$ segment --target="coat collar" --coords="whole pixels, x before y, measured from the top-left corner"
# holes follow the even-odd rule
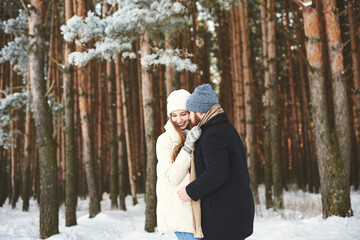
[[[173,125],[170,120],[168,120],[164,127],[164,128],[166,132],[170,137],[173,143],[174,142],[178,142],[180,139],[179,135],[176,131]]]
[[[214,125],[226,122],[230,121],[229,120],[226,113],[222,113],[220,114],[219,114],[208,121],[208,122],[201,126],[202,131],[204,131],[210,127]]]

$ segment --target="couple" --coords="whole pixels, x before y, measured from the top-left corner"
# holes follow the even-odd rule
[[[167,98],[167,112],[169,119],[165,126],[165,132],[159,136],[156,146],[156,154],[158,159],[157,170],[157,185],[156,192],[158,201],[157,206],[157,219],[159,233],[174,232],[178,239],[231,240],[241,240],[251,235],[253,231],[254,209],[254,203],[252,193],[249,186],[249,176],[245,151],[243,144],[237,132],[228,119],[226,114],[220,106],[218,99],[211,85],[204,84],[197,87],[192,94],[182,89],[173,91]]]

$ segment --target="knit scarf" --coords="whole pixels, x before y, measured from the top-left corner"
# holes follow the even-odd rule
[[[201,199],[197,200],[199,201],[195,201],[191,200],[193,218],[194,226],[194,237],[197,238],[204,238],[201,226]],[[209,121],[211,119],[217,115],[224,112],[220,105],[216,104],[211,107],[211,108],[204,116],[198,125],[199,127],[203,125]],[[193,149],[192,154],[191,160],[190,177],[190,182],[194,181],[196,178],[195,164],[194,153],[195,149]]]

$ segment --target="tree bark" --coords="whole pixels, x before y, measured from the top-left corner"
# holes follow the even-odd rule
[[[244,94],[245,107],[246,129],[246,144],[247,160],[249,168],[251,178],[250,179],[250,183],[253,194],[254,194],[255,202],[259,203],[258,189],[257,178],[257,162],[255,150],[255,126],[253,106],[253,86],[252,71],[250,65],[250,46],[248,25],[247,10],[247,0],[242,0],[239,7],[240,19],[241,36],[242,50],[242,59]]]
[[[267,0],[262,0],[262,3],[260,7],[261,13],[261,20],[262,42],[262,48],[264,71],[264,84],[266,89],[265,92],[265,101],[264,105],[265,111],[264,115],[265,119],[264,147],[264,155],[265,169],[264,173],[265,177],[265,190],[266,208],[270,208],[273,206],[272,195],[272,191],[271,156],[271,148],[270,143],[271,145],[270,136],[270,116],[269,103],[270,99],[269,90],[266,88],[269,84],[269,80],[268,57],[268,49],[267,38],[269,14],[265,10]]]
[[[22,190],[21,197],[22,195],[23,205],[22,210],[24,211],[28,211],[29,209],[29,201],[31,190],[30,168],[33,157],[33,153],[31,144],[33,131],[33,125],[30,108],[30,104],[29,102],[26,106],[25,128],[24,143],[24,157],[22,167]],[[28,90],[29,90],[29,85],[27,86]]]
[[[318,11],[310,6],[303,9],[305,35],[308,39],[306,46],[307,59],[312,69],[308,72],[310,84],[310,93],[312,105],[312,113],[314,124],[314,132],[316,144],[316,152],[318,160],[321,188],[321,193],[323,212],[323,217],[326,218],[332,215],[345,216],[349,216],[353,214],[350,205],[350,194],[347,182],[347,178],[343,162],[341,159],[337,143],[331,141],[331,134],[325,85],[324,74],[324,69],[322,55],[322,43],[320,39],[321,36]]]
[[[117,133],[116,105],[116,84],[114,64],[110,61],[106,61],[106,70],[108,93],[109,122],[110,146],[110,191],[111,205],[111,209],[117,209],[118,207],[117,197],[118,193],[118,166],[117,162],[119,157],[117,156],[118,152]],[[109,5],[104,1],[105,8],[105,12],[108,13],[109,11]]]
[[[29,24],[29,33],[31,37],[29,37],[29,59],[30,79],[32,100],[34,112],[34,116],[39,147],[40,159],[40,238],[46,238],[58,233],[58,186],[56,152],[56,146],[52,135],[53,131],[51,109],[50,109],[45,96],[44,64],[45,41],[44,36],[45,32],[44,23],[46,7],[46,2],[43,0],[31,0],[30,4],[28,20]]]
[[[355,10],[354,4],[355,4],[353,0],[349,0],[347,4],[348,10],[348,19],[350,27],[350,31],[352,63],[354,88],[353,87],[352,96],[353,104],[355,108],[355,115],[358,121],[354,121],[354,125],[356,137],[356,142],[357,158],[352,160],[355,166],[360,166],[360,158],[359,160],[360,154],[360,60],[359,47],[358,43],[360,38],[355,34],[360,34],[360,32],[357,33],[357,29],[358,25],[356,19],[354,15],[354,8]],[[359,176],[360,172],[359,172],[358,168],[354,168],[354,175],[353,173],[355,183],[354,183],[356,190],[359,185]]]
[[[170,96],[168,95],[175,89],[173,85],[173,82],[176,76],[176,72],[173,66],[165,66],[165,78],[166,92],[166,96]],[[168,50],[174,50],[173,42],[171,33],[166,32],[165,34],[164,32],[165,38],[165,49]]]
[[[118,193],[118,172],[117,157],[118,159],[117,153],[118,153],[117,149],[116,112],[116,85],[114,71],[114,66],[111,61],[107,61],[106,65],[107,67],[106,71],[108,80],[108,96],[109,118],[109,123],[110,145],[110,187],[111,209],[118,209],[117,197]]]
[[[232,90],[231,67],[230,58],[229,35],[229,17],[227,12],[223,10],[222,11],[218,5],[215,10],[217,21],[219,25],[216,29],[217,33],[217,38],[219,46],[220,52],[220,60],[219,58],[221,72],[220,73],[221,78],[220,89],[220,102],[222,106],[226,112],[229,118],[230,122],[234,123],[233,113]]]
[[[119,169],[118,167],[119,173],[119,192],[120,210],[126,210],[125,198],[126,194],[125,186],[126,166],[125,152],[126,150],[125,146],[124,127],[124,117],[122,109],[123,107],[121,88],[122,74],[120,66],[121,62],[121,58],[120,54],[117,54],[115,69],[116,75],[116,102],[117,112],[116,110],[117,118],[117,125],[118,147],[118,162]]]
[[[291,43],[289,38],[287,38],[286,43],[286,47],[288,59],[289,69],[289,82],[290,86],[291,104],[291,124],[290,122],[291,128],[291,145],[292,149],[291,150],[292,162],[296,164],[297,171],[299,174],[298,178],[298,183],[300,188],[305,190],[306,184],[306,177],[303,170],[306,165],[301,162],[305,159],[301,156],[300,147],[300,138],[298,128],[297,105],[295,92],[294,73],[294,68],[292,52],[291,47]],[[288,0],[284,0],[284,6],[286,14],[285,19],[285,27],[288,32],[290,32],[289,21],[289,17]]]
[[[347,85],[342,73],[344,71],[343,58],[343,53],[342,55],[343,48],[341,40],[341,33],[339,21],[339,14],[337,9],[335,0],[327,0],[323,1],[323,11],[325,18],[325,22],[326,32],[330,62],[332,81],[333,102],[334,108],[336,132],[341,154],[342,161],[344,161],[345,173],[346,171],[349,187],[350,175],[350,164],[352,155],[351,140],[351,135],[348,98],[347,91]]]
[[[279,129],[278,110],[277,80],[276,63],[276,57],[275,34],[275,23],[269,13],[268,15],[268,21],[267,25],[268,29],[267,33],[268,53],[269,78],[269,82],[265,87],[268,92],[269,102],[268,109],[269,113],[268,117],[269,125],[270,129],[271,153],[272,177],[274,190],[274,209],[283,209],[283,186],[281,177],[282,169],[280,149]],[[268,0],[267,7],[272,15],[274,13],[274,0]]]
[[[66,226],[72,226],[77,224],[76,216],[77,194],[77,189],[76,185],[78,178],[78,174],[77,161],[75,151],[75,144],[74,101],[74,94],[73,67],[69,64],[68,59],[69,54],[73,51],[73,44],[66,42],[64,52],[64,64],[67,70],[63,72],[64,90],[65,116],[65,161],[66,165],[65,170],[65,210]],[[73,5],[71,0],[65,0],[65,21],[69,20],[73,15]]]
[[[123,77],[121,82],[122,102],[123,109],[124,127],[125,132],[126,152],[129,178],[131,194],[132,195],[133,205],[136,205],[138,201],[137,202],[136,191],[136,186],[134,180],[133,168],[132,163],[132,155],[130,143],[130,134],[129,123],[128,112],[126,107],[127,103],[126,98],[127,100],[125,85],[124,81],[125,81],[124,77]]]
[[[155,192],[156,184],[156,164],[155,147],[156,137],[155,135],[154,106],[153,89],[154,85],[153,80],[151,74],[151,68],[148,66],[142,66],[141,70],[142,84],[143,109],[144,113],[144,122],[146,142],[146,153],[147,157],[146,170],[146,181],[145,192],[146,196],[145,225],[145,230],[148,232],[154,232],[156,225],[156,190]],[[147,32],[145,32],[141,44],[141,56],[143,56],[151,54],[151,41],[150,37]]]
[[[317,164],[315,151],[313,141],[311,126],[312,118],[311,118],[309,102],[310,102],[308,95],[309,95],[309,91],[307,85],[308,80],[306,70],[305,61],[301,55],[298,58],[299,65],[300,81],[301,92],[300,90],[301,97],[302,115],[302,125],[303,139],[305,152],[305,156],[307,167],[307,177],[308,190],[311,192],[317,191],[318,187],[316,183],[316,177],[318,174]],[[298,9],[295,16],[297,27],[297,38],[301,46],[300,51],[302,51],[304,55],[306,54],[302,23],[300,23],[300,13]]]
[[[93,149],[92,140],[90,134],[90,120],[89,95],[88,82],[86,68],[83,67],[78,73],[79,78],[78,81],[79,103],[80,117],[81,126],[82,146],[82,153],[85,164],[87,186],[88,188],[90,198],[89,211],[90,218],[94,217],[101,211],[99,194],[98,193],[98,187],[96,183],[95,174],[95,170],[92,147]],[[78,0],[77,13],[79,16],[84,17],[85,15],[85,0]],[[80,46],[77,50],[80,51],[84,51]]]
[[[193,53],[193,64],[199,65],[198,64],[198,48],[197,44],[198,32],[198,19],[197,21],[198,15],[198,11],[197,6],[196,4],[197,0],[193,0],[191,1],[192,15],[192,24],[193,22],[192,29],[192,35]],[[193,74],[193,85],[191,89],[188,90],[192,90],[194,89],[198,86],[199,82],[199,69],[197,68]]]

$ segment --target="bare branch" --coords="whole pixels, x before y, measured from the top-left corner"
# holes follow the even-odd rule
[[[308,7],[312,5],[312,1],[304,1],[306,2],[299,0],[292,0],[293,2],[299,6],[299,7],[304,8]]]
[[[29,16],[29,7],[28,9],[27,5],[25,1],[27,0],[20,0],[25,12],[26,12],[27,16]]]
[[[5,91],[1,90],[0,90],[0,93],[3,93],[5,96],[6,98],[8,95]]]
[[[55,83],[55,81],[53,81],[51,85],[44,96],[44,98],[48,98],[46,97],[50,94],[54,87]]]

